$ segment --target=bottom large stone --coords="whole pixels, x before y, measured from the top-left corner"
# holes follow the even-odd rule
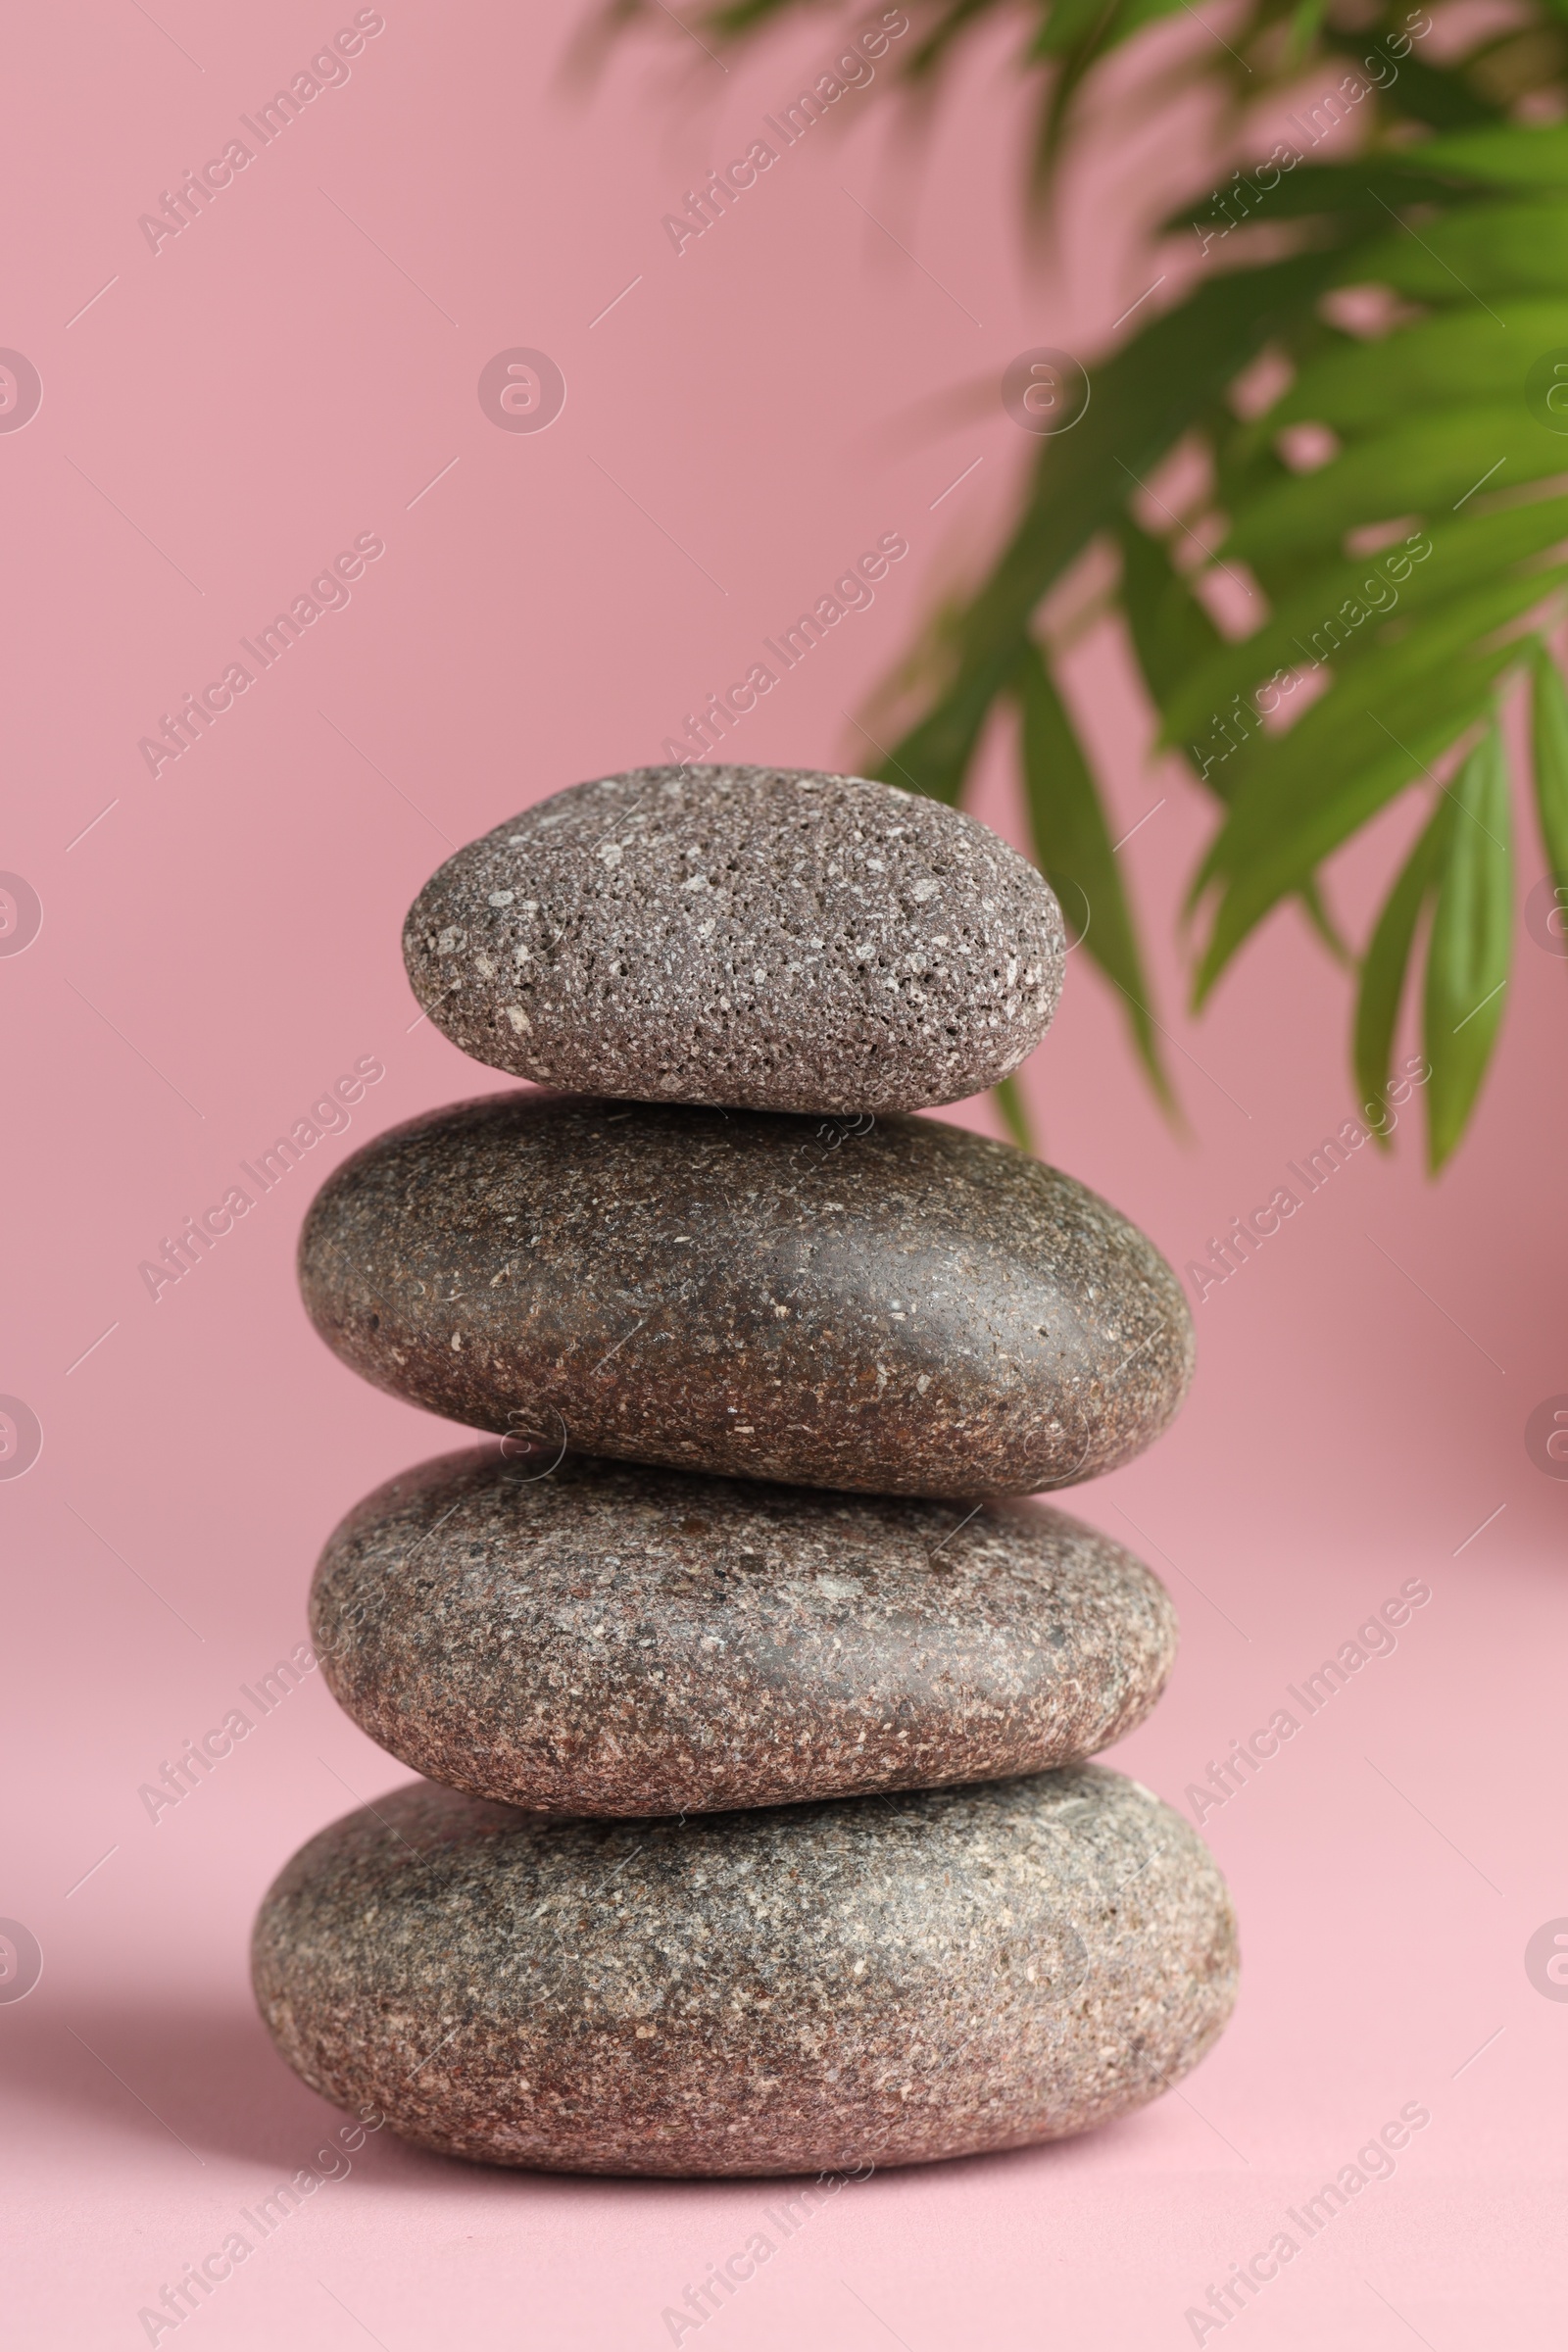
[[[330,1826],[292,1858],[265,1899],[253,1940],[253,1981],[277,2046],[308,2084],[344,2107],[376,2110],[402,2136],[446,2154],[551,2171],[665,2176],[776,2175],[926,2161],[1067,2136],[1142,2104],[1189,2071],[1220,2033],[1235,1998],[1235,1924],[1219,1871],[1191,1827],[1133,1781],[1092,1766],[1010,1782],[672,1821],[561,1821],[416,1783]]]

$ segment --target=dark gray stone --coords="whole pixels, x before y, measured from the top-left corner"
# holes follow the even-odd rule
[[[640,1816],[772,1805],[852,1793],[1005,1778],[1073,1762],[1124,1737],[1152,1708],[1175,1659],[1176,1617],[1162,1586],[1133,1555],[1083,1524],[1038,1504],[965,1505],[810,1492],[566,1456],[552,1473],[488,1448],[437,1460],[392,1480],[359,1505],[328,1542],[312,1590],[312,1639],[334,1695],[370,1738],[421,1773],[467,1792],[553,1814]]]
[[[416,999],[453,1042],[483,1062],[523,1077],[615,1097],[818,1112],[911,1109],[972,1096],[1011,1071],[1042,1040],[1060,993],[1065,942],[1058,906],[1041,874],[996,835],[968,815],[880,783],[810,771],[702,765],[645,768],[572,787],[527,809],[449,858],[416,899],[404,930],[405,958]]]
[[[288,1863],[264,1902],[252,1947],[258,2002],[282,2054],[314,2089],[348,2109],[376,2109],[400,2134],[441,2152],[541,2170],[652,2175],[767,2175],[916,2162],[1061,2137],[1136,2108],[1189,2071],[1220,2033],[1233,2001],[1237,1962],[1231,1906],[1214,1862],[1183,1819],[1133,1782],[1091,1766],[983,1787],[662,1822],[557,1822],[416,1783],[332,1825]]]
[[[1142,1451],[1176,1412],[1192,1370],[1193,1325],[1178,1280],[1146,1238],[1088,1189],[1015,1149],[924,1117],[832,1123],[747,1112],[623,1105],[525,1091],[433,1111],[373,1141],[336,1170],[312,1204],[301,1240],[302,1292],[320,1336],[363,1377],[432,1410],[500,1434],[523,1432],[585,1452],[795,1484],[927,1494],[1025,1494],[1109,1469]]]

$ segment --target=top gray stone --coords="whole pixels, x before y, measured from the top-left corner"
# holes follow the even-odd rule
[[[1040,1044],[1059,998],[1066,945],[1059,908],[1042,875],[999,837],[967,814],[878,782],[803,769],[650,766],[572,787],[525,810],[449,858],[416,899],[403,931],[406,965],[418,1002],[452,1042],[483,1062],[530,1080],[625,1099],[823,1113],[913,1109],[961,1101],[1005,1077]]]

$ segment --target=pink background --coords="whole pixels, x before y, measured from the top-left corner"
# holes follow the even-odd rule
[[[10,1579],[5,1913],[39,1937],[43,1979],[0,2023],[15,2098],[4,2139],[12,2345],[135,2345],[139,2310],[320,2146],[337,2119],[274,2058],[248,2002],[246,1936],[261,1891],[305,1837],[403,1776],[308,1679],[198,1790],[152,1825],[136,1790],[301,1638],[309,1570],[328,1528],[370,1486],[455,1433],[352,1380],[308,1330],[290,1269],[308,1190],[377,1128],[488,1082],[415,1015],[397,951],[406,903],[452,844],[567,782],[640,761],[883,531],[905,532],[910,557],[746,722],[739,758],[867,765],[866,699],[936,595],[983,552],[1029,453],[993,392],[1009,357],[1042,341],[1094,354],[1152,273],[1128,234],[1184,185],[1181,143],[1124,120],[1072,172],[1063,239],[1031,270],[1019,254],[1005,52],[977,51],[911,176],[877,77],[677,259],[660,217],[833,54],[832,18],[810,19],[725,74],[677,34],[625,51],[581,100],[558,76],[577,9],[387,0],[385,32],[191,227],[153,255],[136,220],[351,18],[322,0],[247,9],[91,0],[12,21],[0,158],[10,240],[1,338],[41,371],[42,410],[0,447],[7,525],[4,865],[41,895],[42,933],[0,968],[10,1134],[3,1388],[41,1418],[42,1457],[0,1494]],[[1568,1381],[1563,1340],[1563,971],[1525,938],[1480,1129],[1439,1188],[1422,1178],[1412,1117],[1391,1164],[1365,1151],[1199,1313],[1201,1370],[1181,1426],[1081,1506],[1169,1576],[1186,1642],[1168,1698],[1115,1759],[1173,1801],[1412,1576],[1433,1600],[1206,1828],[1244,1923],[1245,1992],[1229,2034],[1178,2095],[1077,2145],[880,2178],[844,2192],[702,2331],[705,2348],[1147,2346],[1194,2340],[1183,2314],[1409,2101],[1432,2115],[1400,2159],[1232,2322],[1256,2347],[1554,2345],[1567,2012],[1526,1979],[1526,1940],[1568,1906],[1561,1830],[1562,1488],[1526,1456],[1526,1417]],[[208,2347],[658,2346],[685,2285],[762,2227],[765,2185],[645,2185],[509,2176],[424,2158],[383,2136],[300,2210],[184,2326]],[[1072,669],[1081,720],[1110,762],[1132,867],[1192,1132],[1173,1138],[1138,1086],[1106,992],[1081,960],[1027,1085],[1048,1152],[1141,1221],[1179,1266],[1348,1113],[1345,984],[1290,913],[1270,925],[1199,1028],[1182,1019],[1172,921],[1205,818],[1186,773],[1148,757],[1148,718],[1115,637],[1095,637]],[[387,1070],[338,1136],[154,1305],[136,1267],[361,1054]],[[362,531],[386,555],[179,762],[148,775],[136,743]],[[546,434],[497,431],[474,393],[483,363],[517,344],[554,357],[569,397]],[[1409,817],[1397,810],[1335,883],[1358,935]],[[982,810],[1016,832],[997,746]]]

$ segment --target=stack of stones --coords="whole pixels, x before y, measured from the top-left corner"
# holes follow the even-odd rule
[[[1172,1419],[1191,1376],[1192,1328],[1177,1280],[1147,1239],[1093,1193],[1016,1149],[911,1112],[975,1095],[1019,1064],[1051,1021],[1065,962],[1059,909],[1037,871],[974,819],[881,784],[809,771],[649,768],[567,789],[458,853],[420,892],[404,934],[415,994],[445,1034],[483,1062],[537,1083],[413,1119],[349,1158],[315,1200],[301,1243],[301,1286],[318,1333],[368,1382],[502,1441],[425,1463],[370,1494],[331,1536],[313,1587],[312,1632],[333,1693],[370,1737],[425,1777],[323,1831],[283,1869],[257,1922],[253,1972],[265,2019],[306,2082],[432,2149],[514,2166],[625,2175],[776,2175],[930,2160],[1071,2134],[1148,2100],[1194,2065],[1221,2031],[1235,1994],[1235,1928],[1222,1879],[1192,1828],[1135,1782],[1084,1761],[1147,1715],[1173,1663],[1175,1615],[1156,1578],[1116,1543],[1027,1495],[1126,1463]]]

